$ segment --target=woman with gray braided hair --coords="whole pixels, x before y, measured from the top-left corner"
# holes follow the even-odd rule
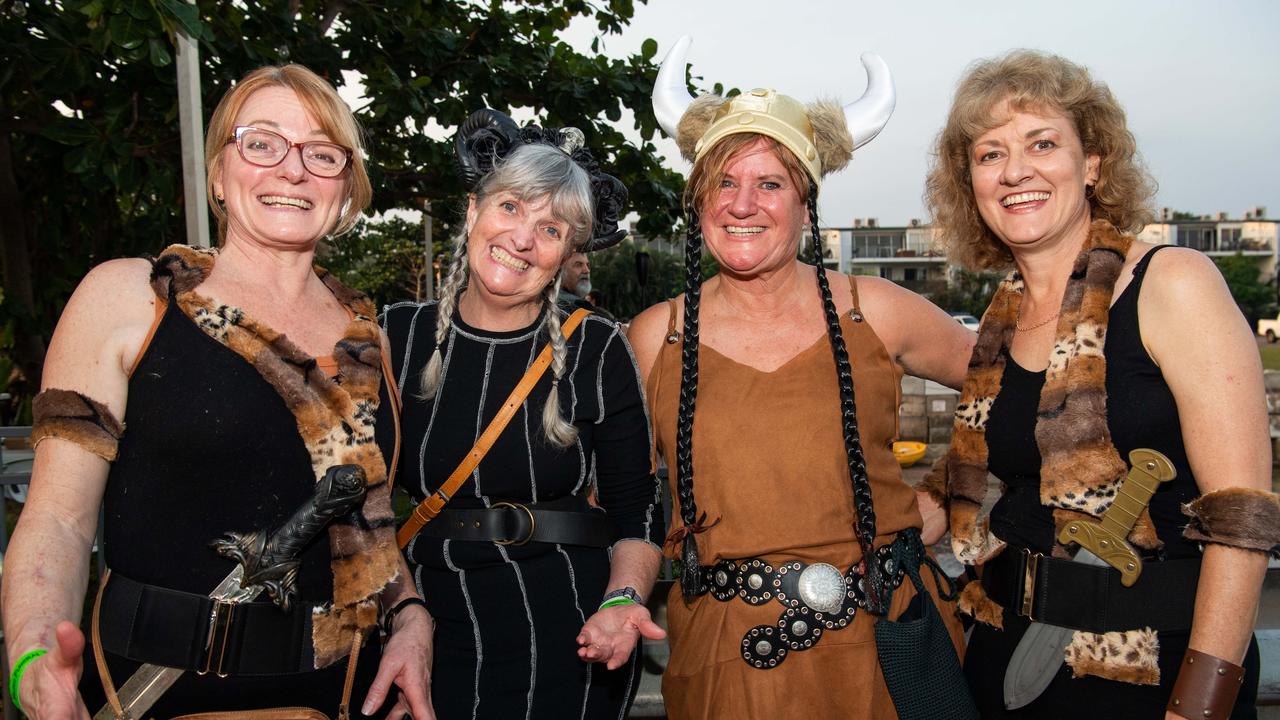
[[[920,297],[879,278],[848,278],[801,262],[796,257],[806,236],[822,258],[816,204],[818,185],[825,174],[845,167],[854,148],[874,138],[893,110],[894,94],[887,69],[877,56],[863,56],[870,78],[865,96],[846,108],[824,102],[806,106],[773,90],[753,90],[733,98],[689,98],[684,84],[686,37],[665,60],[654,93],[655,114],[694,164],[686,192],[688,281],[684,295],[643,312],[630,326],[654,419],[656,442],[672,471],[677,527],[668,539],[670,551],[682,564],[679,591],[673,590],[668,612],[671,654],[662,685],[670,719],[723,717],[897,718],[877,653],[876,619],[899,620],[914,598],[918,578],[941,611],[936,633],[956,675],[960,630],[949,605],[944,605],[921,546],[922,521],[915,493],[904,483],[890,446],[895,434],[898,384],[903,370],[956,387],[962,379],[973,335]],[[719,275],[701,283],[699,262],[704,244],[721,266]]]
[[[383,316],[404,401],[401,429],[405,447],[396,482],[420,503],[399,537],[435,625],[432,689],[438,718],[620,718],[636,693],[638,639],[664,637],[641,600],[652,587],[661,555],[662,515],[651,465],[649,426],[633,355],[617,324],[582,310],[566,317],[556,303],[562,263],[571,254],[612,246],[626,235],[616,227],[627,193],[619,181],[599,171],[576,129],[520,128],[502,113],[482,109],[461,125],[455,143],[459,174],[471,194],[439,302],[394,304]]]

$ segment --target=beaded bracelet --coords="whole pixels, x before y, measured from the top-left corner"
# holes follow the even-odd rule
[[[422,598],[411,596],[403,599],[398,602],[391,608],[384,613],[383,624],[383,632],[386,637],[392,634],[394,620],[398,613],[407,607],[414,605],[420,606],[427,610],[426,601]]]
[[[47,648],[37,648],[28,651],[21,656],[14,665],[11,673],[9,685],[10,695],[14,706],[19,712],[23,712],[19,698],[19,688],[22,676],[27,667],[37,658],[48,653]]]

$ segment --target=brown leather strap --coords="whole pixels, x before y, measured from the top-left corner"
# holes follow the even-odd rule
[[[469,476],[490,449],[551,362],[551,343],[543,349],[468,453],[454,471],[436,491],[416,507],[413,513],[397,533],[397,541],[402,550],[426,523],[435,518]],[[562,332],[565,338],[569,338],[580,323],[591,312],[586,309],[578,309],[563,323]]]
[[[124,711],[120,702],[106,662],[100,639],[100,611],[105,587],[109,580],[111,571],[107,569],[100,581],[92,612],[91,627],[91,640],[93,648],[95,661],[107,701],[116,718],[125,718]]]
[[[1230,716],[1244,678],[1244,667],[1188,647],[1186,652],[1166,709],[1170,712],[1191,720],[1216,720]]]
[[[338,713],[337,720],[349,720],[350,716],[349,709],[356,673],[356,668],[364,634],[358,630],[354,634],[352,646],[348,661],[348,666],[344,682],[343,691]]]

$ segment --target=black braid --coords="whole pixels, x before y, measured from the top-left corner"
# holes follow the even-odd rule
[[[866,598],[868,611],[878,615],[886,613],[887,598],[884,579],[873,557],[873,543],[876,536],[876,521],[866,462],[858,430],[851,363],[840,326],[839,318],[822,262],[823,246],[819,229],[817,206],[817,185],[811,182],[808,197],[808,208],[816,274],[837,372],[844,440],[855,504],[858,540],[863,555],[865,572],[868,583]]]
[[[699,339],[698,328],[698,314],[701,286],[701,254],[703,241],[698,213],[694,208],[687,208],[688,225],[686,243],[686,281],[683,328],[682,365],[676,447],[678,481],[677,489],[682,521],[686,528],[692,529],[697,523],[697,510],[693,490],[693,460],[692,433],[697,392]],[[684,535],[681,554],[682,567],[681,582],[682,592],[687,602],[705,593],[700,572],[696,535],[690,531]]]

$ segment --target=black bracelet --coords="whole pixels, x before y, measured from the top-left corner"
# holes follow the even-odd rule
[[[391,636],[393,629],[393,623],[395,618],[404,608],[415,605],[420,606],[425,610],[428,608],[424,599],[416,596],[409,596],[399,601],[391,609],[384,611],[383,626],[383,633],[387,636]]]

